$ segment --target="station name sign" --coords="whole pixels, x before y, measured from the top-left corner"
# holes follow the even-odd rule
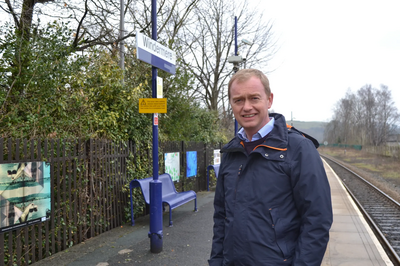
[[[174,75],[176,72],[176,53],[167,47],[164,46],[150,38],[137,31],[136,36],[137,58],[140,60],[150,64],[155,67],[159,68],[170,73]]]

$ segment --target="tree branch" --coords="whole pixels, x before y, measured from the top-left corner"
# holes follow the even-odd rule
[[[131,33],[126,35],[122,38],[118,38],[114,40],[108,41],[100,41],[103,36],[99,36],[98,38],[88,41],[85,41],[86,45],[79,46],[75,47],[75,51],[82,51],[86,49],[94,46],[99,45],[105,46],[115,44],[113,43],[118,43],[126,39],[131,37],[135,37],[136,35],[135,33]]]
[[[55,0],[35,0],[34,3],[34,4],[38,3],[42,4],[50,2],[55,2]]]
[[[11,13],[13,17],[14,21],[15,24],[18,29],[20,26],[20,24],[17,16],[9,0],[5,0],[5,1],[7,4],[9,11],[9,13]]]
[[[88,12],[88,3],[87,5],[88,0],[85,0],[85,10],[84,14],[83,14],[81,19],[78,24],[77,31],[74,41],[72,45],[75,49],[78,45],[78,43],[82,36],[84,35],[80,36],[79,37],[80,30],[82,26],[84,20]]]

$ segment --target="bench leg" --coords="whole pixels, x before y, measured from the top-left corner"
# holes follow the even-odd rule
[[[172,217],[172,210],[170,206],[169,207],[169,227],[172,227],[173,226]]]
[[[209,169],[207,169],[207,191],[209,191]]]
[[[197,212],[198,211],[197,208],[197,198],[195,198],[194,201],[194,211]]]
[[[130,190],[130,194],[131,210],[131,226],[134,226],[135,225],[134,220],[133,204],[132,193],[132,187]]]

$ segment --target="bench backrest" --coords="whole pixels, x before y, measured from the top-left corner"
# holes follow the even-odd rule
[[[150,202],[150,182],[154,179],[151,177],[147,178],[138,180],[136,179],[131,181],[131,186],[130,184],[131,189],[136,187],[140,187],[145,201],[148,205]]]
[[[175,188],[175,186],[172,180],[170,175],[166,173],[159,175],[159,179],[162,183],[162,196],[164,197],[170,194],[176,194],[177,192]],[[130,188],[140,186],[142,191],[143,196],[146,203],[149,204],[150,202],[150,183],[153,179],[153,177],[149,177],[144,179],[130,181],[133,183]]]
[[[173,181],[170,175],[166,173],[159,175],[159,179],[162,183],[162,195],[165,196],[172,194],[176,194],[179,192],[177,192]]]

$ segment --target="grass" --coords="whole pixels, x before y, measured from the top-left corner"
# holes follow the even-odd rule
[[[382,171],[372,165],[370,165],[363,163],[353,163],[352,165],[356,166],[355,167],[363,169],[369,171],[379,173],[383,172]]]
[[[323,146],[318,149],[320,153],[334,157],[336,159],[363,171],[370,174],[373,178],[377,179],[381,178],[391,183],[395,187],[400,187],[400,160],[394,158],[368,153],[361,150],[349,149],[344,150],[344,148],[330,147],[323,147]]]
[[[387,172],[385,172],[383,176],[386,179],[398,179],[400,178],[399,176],[399,172],[395,172],[389,171]]]

